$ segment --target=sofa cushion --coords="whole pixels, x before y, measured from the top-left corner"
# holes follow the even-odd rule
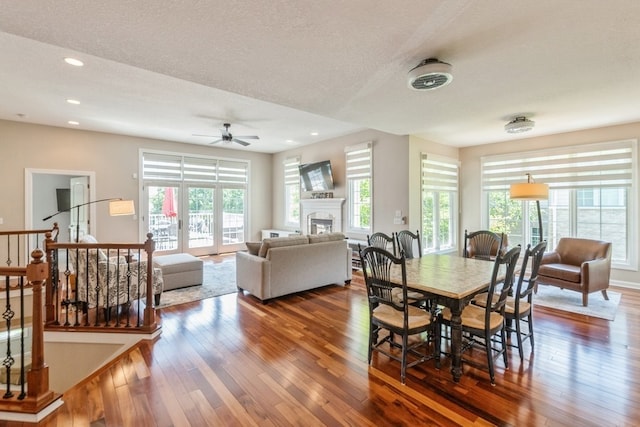
[[[245,242],[245,244],[249,253],[256,256],[260,253],[259,252],[262,242]]]
[[[269,249],[279,247],[301,245],[309,244],[309,240],[307,236],[295,235],[297,236],[279,237],[263,239],[258,256],[265,258],[269,250]]]
[[[342,240],[346,239],[345,238],[344,234],[339,232],[334,232],[332,233],[314,234],[308,235],[309,241],[310,244],[324,242]]]

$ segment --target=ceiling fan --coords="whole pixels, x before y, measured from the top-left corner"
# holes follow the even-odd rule
[[[221,134],[219,139],[210,142],[210,144],[215,144],[221,142],[235,142],[243,146],[247,146],[251,144],[242,139],[259,139],[259,137],[255,135],[243,136],[236,136],[232,135],[229,131],[230,123],[223,123],[224,129],[220,130]],[[197,136],[212,137],[213,135],[192,134],[193,136]]]

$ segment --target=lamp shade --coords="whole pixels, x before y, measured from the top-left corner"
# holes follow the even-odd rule
[[[544,200],[548,199],[548,194],[549,188],[547,184],[539,183],[527,182],[529,183],[522,183],[512,184],[510,187],[510,198],[516,200]]]
[[[110,216],[116,216],[135,215],[135,208],[133,200],[116,200],[110,201],[109,208],[109,212]]]

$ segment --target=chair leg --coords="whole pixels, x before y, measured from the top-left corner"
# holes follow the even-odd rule
[[[584,307],[587,307],[588,305],[588,293],[584,292],[582,296],[582,302]]]
[[[374,344],[377,340],[377,332],[374,331],[374,327],[373,323],[370,322],[369,335],[368,357],[368,364],[370,365],[371,363]]]
[[[491,337],[487,335],[485,337],[485,347],[487,355],[487,359],[489,372],[491,383],[492,386],[495,386],[495,379],[493,354],[492,350],[491,339]]]
[[[516,330],[518,346],[519,355],[521,360],[523,360],[523,342],[521,330],[521,323],[520,319],[515,319],[516,325]]]
[[[530,339],[530,341],[532,352],[534,348],[534,343],[533,324],[533,320],[532,313],[531,311],[527,319],[529,333]]]
[[[504,328],[501,331],[501,337],[502,343],[501,341],[502,347],[503,360],[505,367],[505,369],[508,369],[508,360],[507,347],[506,332]]]
[[[408,340],[408,336],[405,331],[402,337],[401,363],[401,382],[404,386],[405,382],[406,374],[407,356]]]
[[[609,299],[607,292],[607,291],[608,290],[604,289],[601,291],[604,298],[604,299],[608,301]]]
[[[441,327],[440,323],[436,321],[434,324],[433,332],[435,336],[434,341],[434,353],[436,369],[440,369],[441,346]]]

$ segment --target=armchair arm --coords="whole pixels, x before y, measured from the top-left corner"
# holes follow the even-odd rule
[[[561,259],[559,254],[557,252],[553,251],[544,254],[541,261],[541,265],[546,264],[557,264],[561,263]]]
[[[586,261],[581,264],[581,275],[584,288],[589,292],[606,289],[609,287],[610,269],[611,271],[610,263],[610,259],[606,258],[600,258],[594,260]]]

